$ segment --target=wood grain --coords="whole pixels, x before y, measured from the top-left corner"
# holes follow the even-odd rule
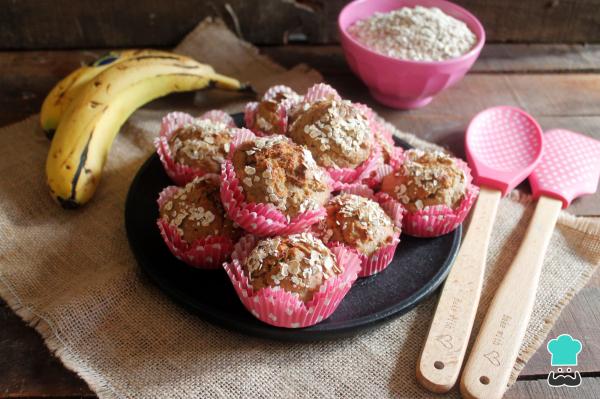
[[[279,44],[297,41],[313,44],[337,43],[337,15],[348,0],[230,0],[226,2],[207,0],[139,0],[135,2],[79,0],[19,0],[5,3],[0,18],[0,49],[29,49],[90,48],[155,46],[173,46],[200,21],[209,16],[220,16],[247,40],[257,44]],[[503,1],[457,0],[457,3],[467,8],[481,20],[487,32],[488,42],[569,43],[600,42],[600,13],[597,12],[600,0],[507,0]]]
[[[560,200],[544,196],[538,199],[533,216],[529,222],[527,230],[513,261],[496,292],[488,309],[462,373],[460,386],[461,394],[467,398],[482,398],[499,399],[503,396],[520,349],[533,308],[546,251],[554,230],[562,205]]]
[[[579,44],[486,44],[482,50],[479,58],[471,69],[470,73],[558,73],[595,72],[600,71],[600,45],[596,44],[583,45]],[[300,63],[306,63],[325,74],[352,74],[344,59],[341,47],[334,45],[326,45],[318,46],[297,44],[293,46],[265,46],[261,50],[288,68]]]
[[[582,399],[597,399],[600,391],[600,377],[588,377],[583,379],[582,385],[576,388],[560,387],[556,388],[550,387],[545,379],[526,381],[517,381],[505,394],[504,399]]]
[[[438,304],[417,365],[417,380],[425,387],[433,392],[446,393],[456,384],[467,348],[480,299],[484,278],[488,248],[492,231],[501,197],[501,192],[495,188],[482,187],[471,213],[471,221],[451,270],[445,282],[438,300]]]
[[[57,358],[53,356],[43,343],[42,339],[34,329],[29,327],[0,300],[0,397],[38,397],[45,396],[52,397],[90,395],[91,392],[84,381],[78,378],[76,374],[66,369]]]

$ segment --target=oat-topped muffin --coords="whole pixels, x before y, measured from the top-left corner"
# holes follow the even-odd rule
[[[160,217],[166,220],[168,224],[175,227],[183,240],[189,243],[210,236],[223,236],[235,240],[241,235],[239,229],[235,227],[233,222],[227,217],[220,200],[218,179],[205,176],[196,178],[185,186],[178,189],[159,209]]]
[[[330,195],[330,190],[325,171],[317,165],[311,154],[306,148],[294,143],[286,137],[278,135],[274,135],[247,141],[235,149],[232,159],[235,174],[242,186],[247,202],[262,203],[270,203],[287,216],[291,218],[305,211],[317,209],[326,203]]]
[[[281,103],[275,100],[263,100],[258,103],[254,117],[253,126],[259,131],[267,135],[276,134],[285,134],[287,125],[285,118],[286,118],[285,112],[286,112]]]
[[[368,119],[363,110],[353,105],[350,101],[335,99],[327,99],[308,104],[299,112],[290,128],[289,136],[297,143],[307,146],[320,166],[328,168],[355,168],[369,158],[372,148],[372,136]]]
[[[315,229],[318,235],[325,243],[332,242],[340,242],[356,249],[361,253],[368,256],[372,254],[385,245],[391,244],[397,231],[391,219],[377,202],[358,195],[345,193],[332,198],[325,207],[327,211],[327,217],[318,224]]]
[[[400,202],[410,212],[419,211],[428,206],[445,205],[452,209],[458,207],[465,195],[468,184],[464,171],[460,168],[452,157],[440,151],[427,151],[412,149],[404,153],[405,158],[402,166],[396,171],[383,178],[381,190]]]
[[[172,157],[176,163],[198,169],[208,173],[219,173],[221,164],[228,154],[230,147],[230,143],[234,134],[232,128],[223,123],[212,121],[208,119],[195,119],[194,121],[183,126],[173,132],[168,141]]]
[[[342,273],[342,269],[338,264],[334,255],[321,241],[309,233],[289,235],[270,238],[260,241],[244,261],[243,268],[254,290],[259,290],[266,287],[279,287],[284,290],[298,295],[300,299],[306,302],[310,301],[315,293],[326,280]]]
[[[275,91],[272,95],[262,99],[256,106],[256,111],[250,116],[251,120],[247,122],[256,130],[268,135],[277,134],[286,134],[289,120],[292,106],[298,102],[300,97],[298,94],[290,90],[285,91]]]

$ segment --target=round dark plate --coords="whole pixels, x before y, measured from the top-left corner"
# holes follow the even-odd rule
[[[407,312],[435,291],[446,277],[456,255],[460,243],[461,227],[449,234],[437,238],[423,239],[402,235],[401,242],[396,251],[392,264],[379,274],[358,280],[330,318],[314,326],[300,329],[289,329],[274,327],[261,322],[247,311],[239,300],[224,270],[206,271],[190,267],[175,258],[163,242],[156,224],[158,213],[156,200],[161,190],[172,183],[164,171],[158,156],[154,154],[141,167],[131,185],[126,202],[125,217],[126,230],[130,246],[141,268],[160,289],[189,310],[214,323],[233,330],[261,337],[284,340],[309,341],[347,336]],[[241,115],[233,115],[239,124]],[[398,140],[398,144],[408,148],[407,144]]]

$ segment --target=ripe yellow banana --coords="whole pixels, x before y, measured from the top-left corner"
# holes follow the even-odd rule
[[[116,64],[135,56],[146,55],[171,55],[169,52],[149,49],[136,50],[114,51],[101,57],[90,65],[85,65],[77,69],[56,84],[46,97],[42,105],[40,115],[40,123],[42,128],[46,133],[48,137],[52,137],[62,115],[67,107],[77,96],[84,85],[103,71]]]
[[[136,109],[152,100],[173,92],[197,90],[213,86],[234,90],[243,90],[247,88],[236,80],[216,73],[209,65],[199,63],[189,58],[173,54],[167,56],[136,56],[108,68],[83,86],[78,96],[65,110],[52,141],[46,165],[47,178],[52,196],[65,208],[74,208],[87,202],[93,195],[100,180],[102,169],[113,141],[121,126]]]

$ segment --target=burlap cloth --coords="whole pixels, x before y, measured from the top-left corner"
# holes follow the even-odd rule
[[[44,164],[49,144],[38,127],[37,116],[0,130],[0,191],[0,294],[19,315],[42,335],[47,345],[66,366],[80,375],[100,397],[278,397],[284,398],[317,397],[423,397],[432,395],[419,387],[415,379],[415,364],[434,310],[435,298],[430,299],[409,313],[370,332],[345,340],[307,344],[280,343],[251,338],[214,326],[178,307],[142,275],[128,247],[123,220],[125,196],[134,174],[153,150],[151,143],[164,110],[145,110],[137,113],[126,125],[112,149],[101,185],[93,201],[81,210],[65,212],[50,200],[45,183]],[[545,261],[534,312],[515,370],[514,377],[543,340],[561,310],[585,283],[600,260],[600,227],[594,221],[562,213],[555,231]],[[222,72],[250,80],[260,89],[277,82],[303,89],[321,76],[303,65],[289,72],[262,57],[249,45],[238,40],[219,23],[202,23],[178,49],[210,63]],[[533,208],[528,198],[514,196],[501,202],[490,247],[487,276],[479,312],[481,316],[520,242]],[[210,104],[199,98],[203,106],[221,106],[235,99],[233,95],[217,94]],[[399,136],[416,146],[428,145],[409,134],[397,132]]]

